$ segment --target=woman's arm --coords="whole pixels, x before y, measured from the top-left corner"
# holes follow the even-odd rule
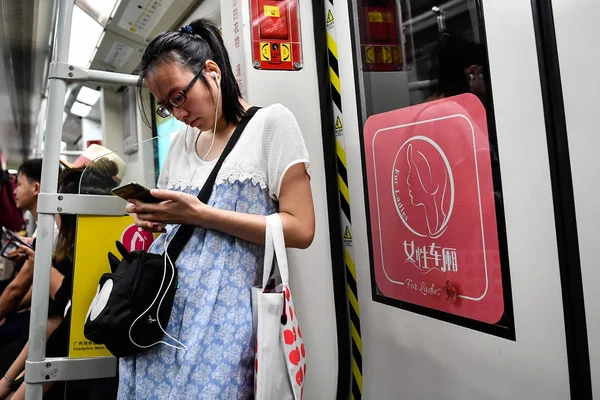
[[[33,278],[33,261],[27,260],[17,275],[4,290],[0,297],[0,320],[4,319],[8,314],[14,311],[17,311],[19,305],[31,287]]]
[[[279,196],[279,212],[282,220],[286,245],[288,247],[305,249],[310,246],[314,237],[315,225],[314,209],[310,184],[310,180],[307,174],[303,162],[290,168],[284,177]],[[221,210],[209,207],[201,207],[198,213],[194,223],[209,229],[217,230],[257,244],[264,244],[266,222],[264,216],[253,215],[230,211]]]
[[[21,301],[21,302],[18,307],[18,311],[23,311],[21,310],[29,309],[31,304],[32,291],[32,287],[30,287],[28,291]]]
[[[219,231],[258,244],[263,244],[266,224],[264,216],[215,209],[202,203],[194,196],[184,193],[165,190],[153,190],[152,195],[165,201],[157,204],[142,203],[135,200],[127,206],[126,211],[135,214],[136,223],[141,227],[150,228],[157,222],[161,223],[192,224]],[[309,177],[302,162],[289,168],[283,179],[279,196],[279,206],[284,230],[284,234],[287,247],[306,248],[311,244],[314,237],[315,225],[314,209]]]
[[[59,272],[56,268],[52,267],[51,268],[50,286],[50,290],[49,294],[54,301],[56,294],[58,290],[61,286],[64,278],[64,275]]]

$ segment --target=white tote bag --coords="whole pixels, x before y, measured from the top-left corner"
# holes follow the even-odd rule
[[[306,355],[299,324],[295,311],[289,286],[289,275],[282,223],[278,213],[266,217],[266,232],[262,287],[253,287],[252,292],[252,304],[256,339],[255,372],[255,400],[285,399],[298,400],[302,399],[304,379],[306,371]],[[266,289],[275,254],[281,283],[273,289]]]

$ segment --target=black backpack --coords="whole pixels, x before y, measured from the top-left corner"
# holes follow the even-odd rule
[[[117,247],[122,256],[121,261],[110,252],[108,256],[111,272],[103,274],[98,285],[98,290],[89,308],[84,327],[84,336],[95,343],[104,345],[114,356],[121,357],[131,356],[144,351],[161,341],[169,320],[177,286],[177,273],[176,260],[194,231],[195,225],[181,225],[167,247],[168,260],[164,254],[153,254],[142,251],[128,252],[122,244],[117,241]],[[235,130],[197,197],[204,203],[208,202],[218,172],[225,159],[235,145],[246,125],[259,108],[253,107],[247,111]]]

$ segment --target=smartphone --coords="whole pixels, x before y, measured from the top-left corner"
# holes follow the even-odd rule
[[[0,254],[2,257],[10,260],[11,259],[8,255],[13,251],[18,249],[18,247],[14,242],[9,239],[7,240],[2,242],[2,250]]]
[[[2,230],[4,233],[11,241],[16,242],[21,245],[23,245],[33,250],[33,246],[30,244],[25,242],[19,235],[14,232],[9,230],[5,227],[3,225]]]
[[[151,195],[150,190],[134,182],[132,182],[112,189],[113,194],[126,200],[134,199],[139,200],[146,203],[158,203],[163,201]]]

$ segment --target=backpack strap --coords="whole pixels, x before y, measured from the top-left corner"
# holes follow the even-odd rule
[[[243,131],[251,119],[260,108],[258,107],[252,107],[247,110],[234,131],[226,146],[203,186],[198,195],[198,199],[205,204],[209,201],[217,175],[222,165],[226,158],[232,150],[239,139]],[[196,227],[195,225],[190,225],[182,224],[177,231],[175,235],[168,245],[167,252],[172,263],[174,263],[192,235]]]

